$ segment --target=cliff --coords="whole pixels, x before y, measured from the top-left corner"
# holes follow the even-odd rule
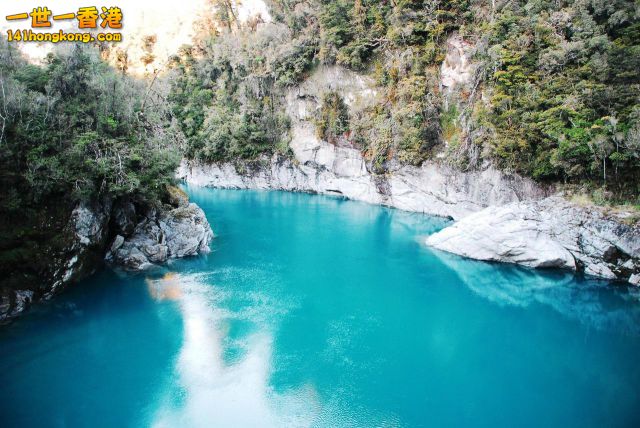
[[[420,167],[391,162],[384,173],[376,173],[370,161],[347,138],[340,139],[333,144],[318,138],[314,121],[323,94],[332,91],[339,93],[353,115],[379,101],[374,83],[366,77],[337,66],[321,66],[301,84],[288,90],[286,94],[286,111],[291,121],[291,140],[289,144],[294,157],[275,155],[250,162],[207,163],[183,161],[178,171],[178,177],[196,185],[232,188],[272,189],[341,195],[351,199],[457,219],[490,205],[499,205],[525,199],[536,199],[546,196],[548,191],[538,186],[532,181],[516,175],[507,175],[488,165],[479,170],[461,171],[438,160],[424,162]],[[455,73],[447,73],[450,78]]]
[[[31,277],[24,274],[21,268],[14,268],[12,281],[0,286],[0,323],[6,322],[19,315],[35,302],[49,299],[59,292],[93,273],[102,266],[105,258],[110,265],[130,270],[144,270],[165,262],[169,259],[183,257],[208,251],[213,234],[202,210],[177,192],[178,197],[171,197],[167,204],[152,207],[127,201],[112,202],[107,200],[90,204],[79,203],[66,218],[66,223],[55,240],[48,240],[42,243],[39,256],[45,258],[42,262],[44,267]],[[177,190],[171,192],[175,195]]]
[[[314,120],[321,106],[320,99],[325,92],[338,92],[348,107],[351,116],[378,102],[376,87],[369,78],[336,66],[321,66],[306,80],[286,93],[286,111],[291,121],[291,157],[279,155],[265,156],[253,162],[241,161],[209,164],[183,160],[177,176],[194,185],[242,189],[273,189],[339,195],[351,199],[460,220],[451,227],[431,237],[427,242],[437,248],[478,259],[510,262],[533,267],[562,267],[604,278],[637,281],[639,269],[637,242],[640,242],[637,228],[627,225],[624,218],[609,216],[573,205],[555,194],[554,188],[539,185],[530,179],[500,171],[487,161],[475,168],[463,170],[445,161],[444,151],[418,166],[406,165],[392,159],[380,173],[348,138],[340,138],[331,143],[318,138]],[[463,109],[460,93],[470,90],[473,66],[468,59],[469,47],[455,37],[450,40],[448,53],[441,70],[441,86],[446,103],[456,104]],[[463,127],[465,116],[459,118]]]

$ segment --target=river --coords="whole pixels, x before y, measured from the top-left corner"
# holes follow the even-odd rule
[[[552,426],[563,427],[640,426],[640,297],[637,290],[557,271],[534,271],[512,266],[467,260],[424,247],[424,237],[446,226],[447,220],[329,197],[278,192],[239,191],[186,187],[191,199],[203,208],[216,234],[211,254],[177,261],[152,273],[133,275],[104,270],[0,330],[0,424],[4,427],[289,427]]]

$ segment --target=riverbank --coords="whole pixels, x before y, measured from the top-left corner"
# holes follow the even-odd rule
[[[457,222],[426,241],[433,247],[475,259],[506,262],[541,268],[558,267],[605,279],[627,281],[636,285],[640,282],[640,226],[630,223],[623,212],[608,213],[589,206],[580,206],[564,199],[551,188],[544,188],[527,179],[514,175],[506,175],[490,166],[478,171],[463,172],[436,162],[427,162],[420,167],[395,165],[385,176],[375,175],[368,170],[366,161],[358,150],[326,143],[299,129],[300,137],[292,143],[293,159],[276,156],[249,163],[202,164],[183,161],[178,171],[177,177],[193,185],[232,189],[268,189],[338,195],[351,199],[410,211],[451,218]]]
[[[55,228],[58,237],[41,243],[40,253],[45,254],[44,268],[35,270],[30,266],[16,267],[11,281],[0,286],[0,324],[8,322],[25,312],[32,304],[49,299],[66,288],[91,275],[106,263],[116,268],[132,271],[146,270],[162,264],[173,258],[179,258],[209,251],[209,245],[214,235],[204,213],[197,205],[189,202],[187,195],[179,189],[171,187],[168,191],[165,203],[149,205],[131,200],[121,200],[114,203],[108,199],[93,203],[80,203],[68,213],[61,210],[59,222],[48,226]],[[22,272],[33,269],[37,273],[29,278]]]

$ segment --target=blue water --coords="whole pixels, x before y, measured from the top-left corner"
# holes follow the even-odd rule
[[[0,426],[5,427],[271,427],[555,426],[560,427],[640,426],[640,296],[633,290],[560,272],[536,272],[511,266],[469,261],[423,247],[423,237],[445,226],[444,220],[334,198],[274,192],[230,191],[190,188],[191,198],[204,209],[217,234],[210,255],[177,261],[153,274],[134,276],[103,271],[0,331]]]

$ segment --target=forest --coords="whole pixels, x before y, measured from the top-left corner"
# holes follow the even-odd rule
[[[371,170],[383,175],[390,160],[419,165],[439,152],[446,153],[446,161],[463,169],[479,168],[487,162],[543,182],[578,186],[592,193],[596,202],[637,202],[640,159],[640,23],[637,2],[627,0],[527,1],[367,1],[274,0],[269,2],[274,22],[264,26],[256,22],[239,23],[230,2],[218,1],[217,23],[172,59],[175,74],[169,101],[186,139],[186,157],[212,162],[237,159],[255,159],[264,154],[287,153],[288,121],[282,114],[282,99],[285,89],[305,79],[319,64],[336,64],[373,77],[384,96],[381,103],[355,117],[346,117],[334,95],[326,94],[317,122],[319,133],[329,141],[347,132],[370,161]],[[444,107],[438,78],[448,39],[454,33],[476,46],[473,60],[480,63],[473,78],[475,91],[465,95],[463,112]]]
[[[290,156],[290,119],[284,108],[286,90],[302,82],[320,65],[338,65],[372,78],[381,96],[381,102],[352,115],[338,93],[324,93],[314,121],[318,137],[335,145],[348,134],[348,143],[361,150],[372,173],[385,176],[392,161],[419,166],[426,161],[444,162],[467,171],[491,165],[544,182],[577,189],[598,204],[640,204],[640,24],[638,3],[630,0],[522,1],[477,1],[269,0],[271,22],[258,16],[241,23],[233,1],[211,0],[214,12],[198,23],[197,39],[171,57],[165,74],[153,80],[128,75],[126,66],[111,67],[102,57],[100,48],[69,45],[48,55],[43,66],[29,63],[3,39],[0,43],[0,187],[2,266],[25,262],[45,242],[52,242],[76,203],[127,198],[150,205],[162,199],[182,157],[203,162],[251,162],[271,155]],[[455,34],[475,47],[472,60],[477,63],[472,92],[462,94],[461,109],[446,105],[439,81],[448,38]]]
[[[5,281],[28,283],[32,278],[38,278],[51,265],[51,257],[66,248],[66,226],[73,207],[80,203],[113,202],[126,197],[137,203],[154,204],[166,195],[167,185],[174,182],[174,172],[180,160],[178,145],[179,132],[171,125],[170,112],[156,100],[144,98],[148,91],[144,83],[117,72],[102,60],[96,49],[75,45],[47,57],[45,66],[33,65],[24,60],[18,51],[4,41],[0,40],[0,181],[0,271]],[[26,274],[16,274],[17,266]]]

